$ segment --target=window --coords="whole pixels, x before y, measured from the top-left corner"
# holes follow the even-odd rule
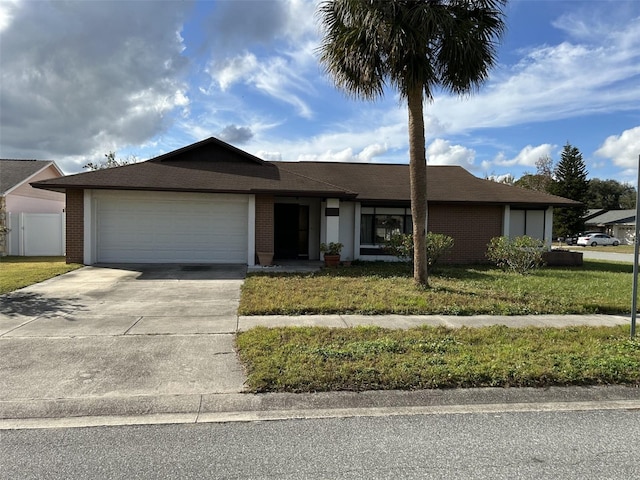
[[[362,207],[361,212],[360,235],[360,245],[381,246],[395,234],[412,232],[412,221],[410,208],[367,207]]]

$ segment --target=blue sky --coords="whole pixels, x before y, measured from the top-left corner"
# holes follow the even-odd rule
[[[400,163],[408,163],[407,109],[392,89],[376,102],[355,101],[336,89],[319,66],[316,51],[321,33],[314,13],[318,2],[307,0],[145,1],[70,1],[0,0],[0,158],[54,159],[67,173],[79,172],[87,162],[99,160],[109,151],[143,160],[212,136],[266,159]],[[567,141],[581,150],[591,178],[612,179],[635,184],[640,146],[640,0],[511,0],[506,9],[507,32],[499,50],[498,65],[480,91],[464,99],[440,93],[424,107],[429,165],[461,165],[479,177],[535,173],[535,160],[548,154],[555,162]]]

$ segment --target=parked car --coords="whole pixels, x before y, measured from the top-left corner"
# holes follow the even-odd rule
[[[582,232],[570,235],[564,238],[560,239],[560,241],[562,241],[568,245],[575,245],[577,242],[578,238],[583,237],[588,235],[602,233],[601,231],[585,231],[587,232]]]
[[[577,241],[577,245],[582,246],[586,246],[611,245],[616,246],[620,244],[620,240],[617,238],[606,234],[600,233],[596,233],[583,236],[579,237]]]

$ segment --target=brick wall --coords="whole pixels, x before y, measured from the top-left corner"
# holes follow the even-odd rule
[[[257,195],[255,199],[255,239],[256,251],[265,252],[274,252],[274,196]]]
[[[66,193],[66,263],[83,263],[84,259],[84,190],[78,189],[68,189]]]
[[[502,235],[503,209],[498,206],[479,206],[429,205],[428,221],[429,231],[448,235],[454,238],[454,246],[450,254],[441,260],[444,263],[456,263],[460,264],[479,263],[487,263],[485,254],[488,242],[494,237]]]

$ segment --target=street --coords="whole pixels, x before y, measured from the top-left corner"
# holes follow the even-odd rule
[[[0,477],[15,479],[83,479],[198,478],[255,479],[266,478],[289,479],[349,478],[450,479],[622,479],[639,478],[640,414],[636,409],[583,411],[455,414],[367,417],[234,423],[19,430],[0,431]]]

